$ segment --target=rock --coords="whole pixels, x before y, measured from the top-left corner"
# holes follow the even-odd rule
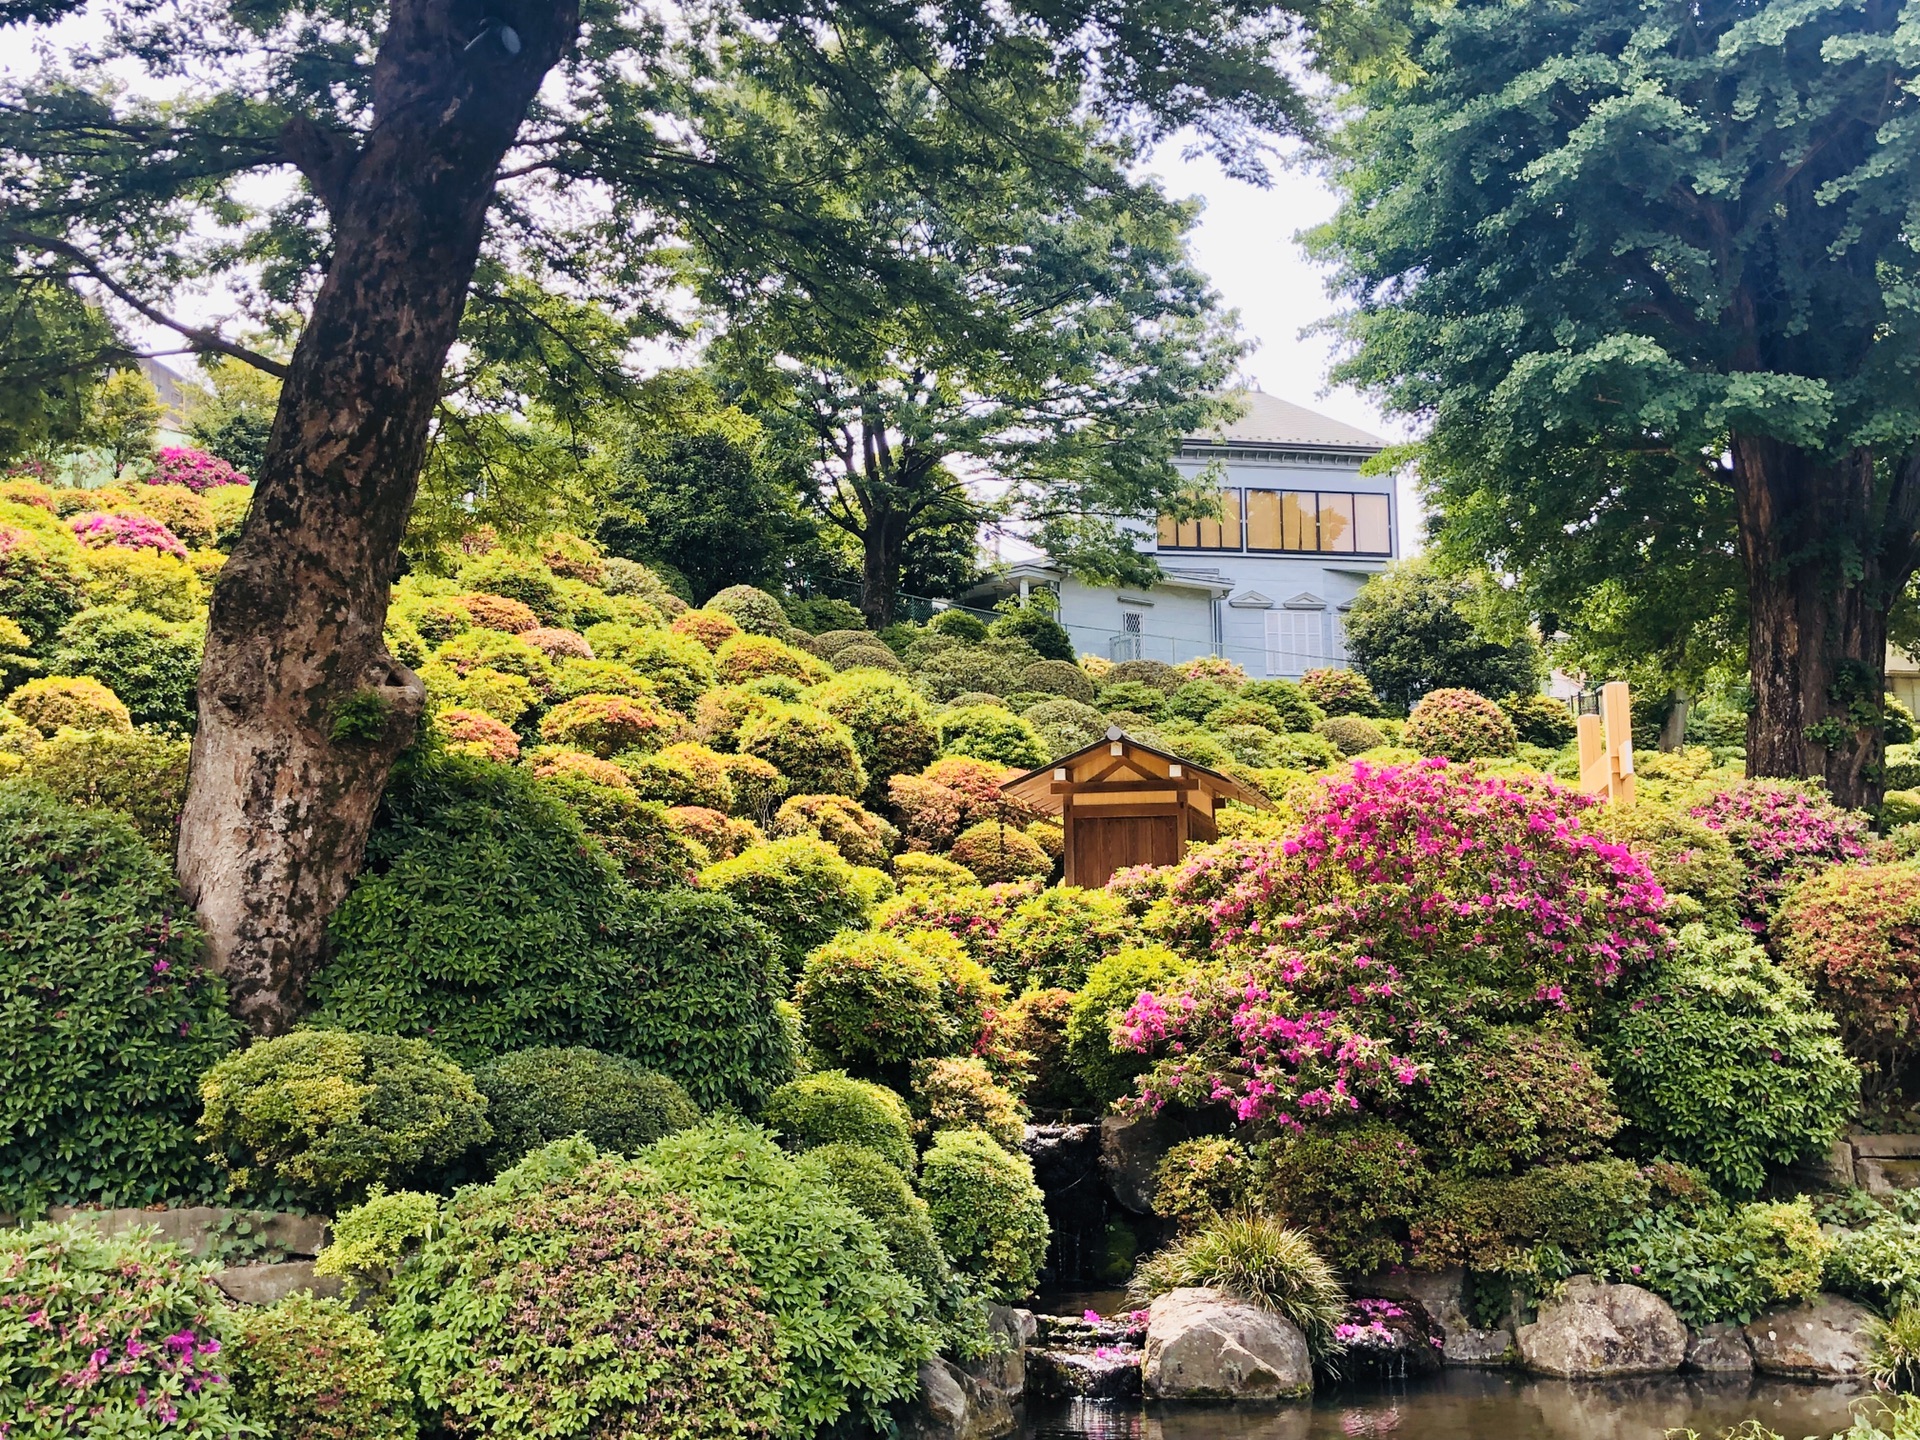
[[[246,1212],[221,1207],[200,1206],[153,1210],[133,1209],[94,1210],[69,1207],[50,1207],[46,1218],[56,1223],[75,1221],[87,1223],[109,1237],[147,1226],[158,1230],[160,1237],[202,1257],[223,1249],[228,1253],[241,1249],[265,1260],[316,1256],[330,1238],[330,1222],[325,1216],[306,1216],[280,1212]]]
[[[987,1306],[987,1329],[998,1350],[962,1365],[937,1357],[921,1365],[919,1392],[913,1401],[894,1407],[901,1435],[914,1440],[991,1440],[1012,1430],[1016,1423],[1014,1407],[1020,1403],[1027,1387],[1026,1338],[1019,1312],[1004,1306]]]
[[[1342,1379],[1369,1378],[1392,1381],[1431,1373],[1442,1366],[1445,1337],[1418,1301],[1411,1299],[1362,1298],[1352,1301],[1337,1334],[1345,1347],[1339,1363]]]
[[[962,1367],[969,1384],[979,1397],[1009,1409],[1020,1401],[1026,1389],[1025,1359],[1027,1335],[1019,1313],[1009,1307],[991,1304],[986,1307],[988,1332],[995,1349],[993,1353],[968,1362]]]
[[[1043,1193],[1050,1230],[1049,1248],[1042,1279],[1043,1288],[1065,1288],[1100,1283],[1103,1278],[1110,1204],[1102,1178],[1101,1126],[1091,1124],[1028,1125],[1021,1148],[1034,1166],[1035,1181]]]
[[[1269,1400],[1307,1396],[1312,1392],[1312,1371],[1305,1338],[1296,1326],[1247,1302],[1213,1289],[1180,1288],[1161,1296],[1152,1302],[1142,1365],[1142,1386],[1147,1397],[1163,1399]]]
[[[1860,1156],[1854,1161],[1854,1171],[1858,1184],[1871,1194],[1886,1195],[1901,1191],[1920,1188],[1920,1159],[1906,1158],[1883,1158]]]
[[[1031,1345],[1038,1333],[1038,1319],[1031,1309],[1017,1308],[1012,1311],[1019,1329],[1023,1345]]]
[[[1028,1353],[1028,1396],[1032,1399],[1122,1401],[1138,1400],[1142,1392],[1141,1352],[1137,1349],[1103,1347],[1096,1350],[1039,1348]]]
[[[1560,1297],[1542,1308],[1536,1323],[1519,1326],[1515,1339],[1527,1369],[1571,1380],[1676,1372],[1686,1355],[1687,1330],[1668,1303],[1639,1286],[1603,1283],[1590,1276],[1576,1276],[1567,1282]]]
[[[1169,1115],[1132,1117],[1106,1116],[1100,1126],[1100,1161],[1110,1193],[1119,1205],[1138,1215],[1152,1215],[1156,1183],[1154,1173],[1170,1148],[1191,1136],[1187,1127]]]
[[[957,1369],[949,1361],[936,1357],[922,1363],[918,1371],[919,1386],[917,1398],[898,1417],[900,1435],[918,1440],[960,1440],[971,1435],[971,1407],[964,1382]]]
[[[1467,1309],[1466,1272],[1458,1267],[1431,1272],[1415,1272],[1402,1269],[1379,1273],[1355,1281],[1350,1288],[1352,1294],[1416,1303],[1439,1328],[1443,1343],[1440,1353],[1445,1363],[1463,1366],[1504,1366],[1514,1362],[1513,1335],[1509,1326],[1481,1329],[1473,1325]]]
[[[1736,1322],[1717,1322],[1689,1332],[1684,1359],[1685,1368],[1694,1371],[1717,1373],[1751,1373],[1754,1367],[1753,1354],[1743,1330]]]
[[[315,1276],[313,1260],[300,1260],[287,1262],[228,1268],[217,1272],[214,1277],[215,1284],[230,1298],[240,1304],[265,1306],[273,1304],[297,1292],[308,1291],[322,1298],[335,1298],[342,1293],[342,1282],[337,1278]]]
[[[1843,1143],[1849,1144],[1855,1156],[1870,1158],[1899,1158],[1920,1159],[1920,1134],[1857,1134],[1846,1138]]]
[[[1752,1349],[1754,1367],[1763,1374],[1798,1379],[1828,1381],[1852,1378],[1863,1374],[1872,1348],[1867,1327],[1874,1317],[1865,1307],[1837,1295],[1822,1294],[1816,1302],[1766,1312],[1745,1326],[1745,1336]]]

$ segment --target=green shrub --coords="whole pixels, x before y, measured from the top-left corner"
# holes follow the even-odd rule
[[[875,670],[894,675],[903,674],[905,667],[894,653],[876,641],[845,647],[835,652],[831,660],[839,672],[852,672],[860,670]]]
[[[63,727],[85,730],[129,731],[133,727],[128,709],[108,687],[91,678],[50,676],[28,681],[7,697],[4,707],[44,737],[50,737]]]
[[[931,715],[925,702],[906,680],[871,672],[845,674],[807,692],[808,701],[849,729],[868,777],[867,795],[870,804],[883,799],[892,776],[919,772],[935,758],[937,742]]]
[[[1153,686],[1168,695],[1184,683],[1186,678],[1165,662],[1154,660],[1131,660],[1113,664],[1103,679],[1108,684],[1124,684],[1139,682]]]
[[[960,705],[942,712],[935,721],[941,755],[962,755],[1028,769],[1043,763],[1048,757],[1029,723],[1002,707],[990,705]]]
[[[1329,768],[1339,763],[1342,758],[1340,752],[1332,742],[1315,733],[1290,733],[1277,737],[1277,743],[1271,753],[1275,766],[1257,768],[1278,768],[1311,772]]]
[[[1847,1051],[1867,1067],[1869,1087],[1878,1092],[1893,1088],[1909,1060],[1920,1051],[1920,867],[1898,864],[1838,866],[1810,876],[1788,894],[1769,928],[1783,964],[1809,984],[1817,1000],[1836,1016]]]
[[[1227,1137],[1202,1137],[1172,1145],[1155,1170],[1153,1205],[1155,1213],[1173,1222],[1184,1231],[1194,1230],[1216,1217],[1247,1209],[1253,1195],[1254,1171],[1252,1157],[1242,1145]]]
[[[604,623],[589,627],[585,636],[599,662],[616,662],[647,683],[662,702],[683,712],[691,709],[700,697],[715,685],[717,673],[713,657],[697,638],[658,629],[618,623]]]
[[[1067,656],[1056,659],[1044,659],[1028,666],[1022,672],[1021,683],[1028,690],[1041,692],[1085,704],[1091,704],[1095,694],[1094,684],[1084,671]]]
[[[1143,680],[1108,682],[1098,690],[1093,704],[1102,712],[1110,715],[1119,712],[1145,716],[1152,720],[1158,720],[1168,715],[1168,692],[1162,687]]]
[[[480,668],[523,678],[542,695],[549,693],[554,683],[555,667],[545,654],[516,634],[485,628],[474,628],[453,637],[436,650],[432,662],[422,672],[447,671],[463,677]]]
[[[1599,1032],[1618,1103],[1628,1122],[1627,1142],[1639,1154],[1665,1155],[1697,1166],[1729,1194],[1751,1194],[1764,1185],[1769,1169],[1820,1158],[1855,1107],[1859,1076],[1841,1049],[1832,1019],[1817,1009],[1805,986],[1774,964],[1743,934],[1714,935],[1696,923],[1680,930],[1675,953],[1634,986]]]
[[[456,1436],[578,1435],[623,1440],[771,1435],[779,1427],[784,1368],[779,1319],[760,1296],[748,1242],[690,1196],[670,1193],[647,1167],[595,1156],[591,1146],[574,1140],[537,1152],[491,1185],[465,1188],[447,1208],[441,1228],[401,1270],[383,1324],[387,1343],[434,1427]]]
[[[239,1342],[232,1359],[231,1383],[235,1410],[271,1435],[311,1440],[413,1440],[418,1432],[411,1414],[412,1398],[371,1324],[341,1302],[297,1293],[269,1307],[243,1310],[238,1318]]]
[[[1411,712],[1403,737],[1404,744],[1425,754],[1460,762],[1476,759],[1512,756],[1519,741],[1512,722],[1497,704],[1474,692],[1457,688],[1435,690],[1424,696]]]
[[[139,1205],[205,1194],[217,1184],[193,1137],[198,1076],[229,1050],[238,1036],[222,981],[201,967],[201,938],[166,863],[118,816],[73,809],[27,783],[0,784],[0,986],[0,1053],[7,1055],[8,1081],[0,1087],[0,1209],[33,1215],[49,1204]]]
[[[923,1159],[920,1189],[928,1204],[941,1248],[956,1269],[981,1282],[990,1298],[1014,1303],[1031,1294],[1046,1254],[1050,1231],[1042,1193],[1034,1182],[1031,1162],[1007,1150],[982,1131],[951,1130],[938,1133]]]
[[[1569,1258],[1599,1255],[1611,1235],[1648,1206],[1653,1187],[1645,1174],[1623,1159],[1542,1166],[1511,1177],[1453,1176],[1436,1181],[1410,1223],[1410,1263],[1422,1269],[1461,1265],[1478,1271],[1534,1274],[1552,1251]]]
[[[1429,1152],[1455,1169],[1501,1175],[1526,1166],[1602,1156],[1622,1123],[1597,1058],[1573,1038],[1552,1028],[1498,1027],[1446,1047],[1433,1067],[1429,1084],[1415,1101],[1419,1132]]]
[[[1057,698],[1044,701],[1023,711],[1021,716],[1032,729],[1042,749],[1051,760],[1095,743],[1105,735],[1107,723],[1103,715],[1091,705],[1070,698]]]
[[[1305,699],[1318,706],[1329,716],[1350,715],[1364,717],[1378,717],[1382,712],[1382,707],[1370,683],[1359,671],[1337,668],[1317,668],[1306,671],[1299,682],[1298,691]]]
[[[711,597],[702,608],[724,615],[736,623],[747,634],[778,637],[788,629],[789,621],[779,600],[765,591],[746,585],[736,585],[724,588]]]
[[[1813,1300],[1821,1288],[1823,1269],[1835,1245],[1822,1232],[1808,1201],[1785,1204],[1756,1203],[1727,1208],[1711,1203],[1692,1215],[1679,1208],[1656,1208],[1634,1216],[1607,1241],[1602,1267],[1606,1272],[1663,1296],[1690,1327],[1723,1321],[1746,1323],[1767,1308]]]
[[[980,1130],[1011,1151],[1018,1151],[1024,1137],[1026,1113],[1017,1096],[997,1083],[981,1059],[949,1057],[921,1061],[914,1066],[912,1091],[914,1104],[930,1134],[950,1130]]]
[[[1187,964],[1169,949],[1156,946],[1123,950],[1091,966],[1076,999],[1067,1026],[1067,1056],[1070,1064],[1099,1103],[1107,1104],[1130,1093],[1134,1078],[1147,1068],[1147,1058],[1131,1050],[1115,1050],[1110,1039],[1110,1025],[1129,1010],[1142,992],[1159,989],[1182,973]]]
[[[558,704],[540,720],[541,737],[551,743],[576,748],[606,759],[634,751],[653,751],[682,739],[686,725],[677,715],[643,698],[607,695],[585,695]]]
[[[117,812],[166,856],[173,853],[186,786],[190,742],[143,731],[79,731],[68,729],[36,745],[28,752],[17,776],[41,787],[63,802],[86,809]]]
[[[228,1440],[247,1433],[227,1379],[237,1325],[211,1279],[215,1267],[197,1262],[172,1245],[149,1244],[147,1231],[107,1237],[86,1223],[0,1229],[0,1315],[7,1342],[0,1350],[0,1422],[22,1440],[54,1440],[58,1437],[166,1437],[171,1440]],[[75,1401],[83,1396],[86,1410],[76,1417]]]
[[[1279,710],[1263,701],[1235,698],[1209,715],[1208,725],[1217,733],[1225,733],[1245,728],[1256,728],[1277,736],[1289,733],[1289,726]]]
[[[1215,680],[1202,678],[1187,681],[1174,691],[1167,705],[1167,715],[1196,724],[1204,724],[1210,715],[1235,697],[1237,687],[1228,687]]]
[[[371,1184],[435,1180],[456,1158],[490,1138],[485,1099],[468,1074],[422,1039],[310,1029],[259,1041],[215,1065],[200,1081],[203,1114],[199,1131],[242,1193],[291,1198],[328,1210],[363,1198]]]
[[[992,952],[995,976],[1016,991],[1054,986],[1076,991],[1086,983],[1090,969],[1100,960],[1140,941],[1139,928],[1119,899],[1108,892],[1064,885],[1051,887],[1017,905],[1001,928]]]
[[[1037,843],[1020,830],[1000,821],[986,820],[971,826],[955,838],[949,858],[973,872],[983,881],[990,884],[1014,881],[1030,877],[1043,877],[1051,873],[1054,862]]]
[[[1067,1029],[1076,997],[1072,991],[1060,988],[1029,990],[997,1014],[991,1037],[1017,1059],[1011,1067],[1020,1082],[1022,1098],[1033,1108],[1050,1111],[1091,1110],[1095,1099],[1068,1061]]]
[[[488,1101],[487,1117],[494,1133],[488,1161],[496,1171],[510,1166],[531,1151],[572,1135],[581,1134],[600,1150],[630,1156],[665,1135],[698,1124],[701,1114],[682,1086],[625,1058],[582,1047],[543,1047],[513,1052],[476,1069],[474,1083]]]
[[[564,626],[572,617],[563,604],[553,571],[538,559],[497,549],[468,560],[455,575],[455,582],[462,590],[502,596],[517,601],[533,610],[543,624]]]
[[[849,1069],[874,1071],[942,1053],[960,1038],[942,1003],[939,969],[913,947],[889,935],[868,932],[840,935],[809,953],[795,995],[809,1044]]]
[[[904,1174],[911,1174],[917,1162],[911,1131],[911,1114],[905,1101],[895,1092],[883,1086],[856,1079],[840,1071],[818,1071],[793,1080],[773,1093],[763,1113],[764,1122],[799,1150],[839,1144],[862,1147],[879,1155]]]
[[[1608,806],[1594,812],[1586,825],[1631,848],[1648,865],[1669,897],[1669,924],[1703,921],[1716,930],[1731,930],[1739,925],[1739,904],[1746,874],[1725,835],[1682,811],[1643,799],[1631,807]]]
[[[1381,746],[1386,743],[1382,732],[1366,719],[1355,715],[1332,716],[1314,727],[1314,732],[1334,745],[1342,755],[1350,757]]]
[[[1826,1284],[1837,1291],[1889,1309],[1907,1307],[1920,1302],[1920,1226],[1888,1216],[1858,1231],[1843,1231],[1837,1235],[1823,1275]]]
[[[638,796],[671,807],[699,806],[727,813],[733,809],[736,801],[729,759],[696,742],[679,742],[652,753],[629,752],[619,758],[620,768],[626,772]]]
[[[675,618],[670,627],[672,633],[694,639],[710,652],[715,651],[727,640],[744,632],[731,616],[697,608]]]
[[[1920,1307],[1902,1306],[1886,1317],[1871,1319],[1865,1329],[1872,1348],[1866,1373],[1877,1389],[1883,1391],[1911,1391],[1920,1386]],[[1906,1419],[1911,1427],[1920,1428],[1920,1400],[1910,1395],[1903,1399]],[[1865,1421],[1856,1421],[1856,1427],[1864,1427]]]
[[[329,1241],[315,1260],[315,1275],[341,1280],[344,1296],[358,1313],[375,1316],[391,1302],[393,1283],[402,1265],[440,1228],[442,1201],[438,1195],[421,1192],[388,1192],[376,1185],[365,1202],[340,1213],[331,1224]]]
[[[65,536],[42,535],[16,525],[0,511],[0,614],[19,623],[36,647],[46,645],[85,604],[80,549]]]
[[[798,795],[785,800],[775,816],[770,830],[777,839],[806,834],[832,845],[849,863],[858,866],[885,867],[899,838],[895,828],[845,795]]]
[[[841,794],[857,797],[867,789],[868,779],[851,730],[827,713],[809,705],[774,702],[767,709],[748,715],[739,726],[736,741],[739,751],[766,760],[787,780],[790,793]]]
[[[1509,695],[1498,703],[1512,723],[1519,740],[1523,743],[1556,750],[1575,739],[1577,724],[1567,704],[1551,696],[1537,692]]]
[[[659,802],[640,799],[623,773],[621,784],[604,784],[576,768],[572,771],[549,764],[538,777],[538,788],[565,804],[629,882],[647,892],[690,884],[710,856],[694,849],[670,820],[667,808]]]
[[[782,676],[805,683],[824,679],[826,667],[816,658],[768,636],[742,634],[724,642],[714,656],[714,664],[720,678],[725,683],[739,685],[771,677]]]
[[[367,871],[333,918],[331,956],[313,983],[318,1020],[344,1028],[430,1036],[453,1057],[467,1063],[538,1045],[580,1045],[627,1056],[680,1082],[702,1106],[731,1104],[750,1109],[792,1074],[794,1040],[774,1007],[784,985],[777,952],[766,932],[721,897],[679,889],[636,895],[584,838],[573,814],[523,772],[474,760],[448,759],[397,767],[370,840]]]
[[[61,630],[59,645],[48,661],[55,674],[90,677],[103,683],[124,703],[133,724],[174,732],[191,731],[194,722],[196,689],[204,635],[199,625],[178,625],[123,606],[105,606],[81,612]]]
[[[1365,1274],[1405,1262],[1408,1220],[1417,1213],[1431,1178],[1418,1146],[1400,1129],[1378,1120],[1367,1120],[1355,1126],[1331,1131],[1312,1130],[1277,1139],[1267,1149],[1268,1208],[1309,1235],[1318,1251],[1345,1273]]]
[[[563,659],[554,665],[551,698],[558,702],[593,694],[607,694],[652,699],[658,695],[654,685],[633,668],[616,660],[596,659]]]
[[[835,848],[813,837],[800,836],[750,847],[734,857],[710,866],[701,876],[702,885],[730,899],[772,934],[789,968],[796,969],[806,954],[839,932],[863,924],[870,908],[858,875]]]
[[[737,817],[764,823],[777,803],[787,792],[787,782],[772,765],[756,756],[732,754],[722,754],[722,764],[735,796],[728,812]]]
[[[928,623],[929,630],[973,645],[985,640],[988,634],[987,622],[965,611],[950,609],[935,614]]]
[[[1346,1312],[1345,1294],[1331,1267],[1316,1251],[1308,1235],[1267,1216],[1245,1213],[1213,1217],[1141,1263],[1128,1288],[1133,1301],[1144,1305],[1159,1295],[1184,1287],[1212,1287],[1252,1302],[1299,1327],[1315,1357],[1337,1353],[1334,1331]]]
[[[1301,686],[1283,679],[1271,679],[1251,682],[1240,690],[1237,703],[1255,702],[1268,706],[1281,716],[1285,730],[1289,732],[1309,732],[1327,716],[1327,712],[1306,695]],[[1216,717],[1216,723],[1228,723],[1224,717]]]
[[[918,887],[950,892],[958,888],[978,888],[978,878],[972,872],[944,857],[920,852],[908,852],[894,857],[893,875],[902,890]]]
[[[1021,688],[1021,676],[1025,666],[1038,658],[1028,647],[1018,647],[1022,653],[1011,655],[984,645],[949,645],[929,653],[926,640],[917,642],[906,660],[917,687],[933,701],[946,704],[967,693],[1010,694]]]
[[[797,1170],[811,1181],[832,1186],[853,1208],[873,1223],[897,1270],[931,1299],[941,1296],[951,1283],[946,1260],[935,1236],[931,1214],[926,1202],[914,1194],[901,1169],[875,1150],[860,1144],[835,1142],[809,1149],[795,1161]]]
[[[1071,638],[1065,628],[1041,604],[1028,602],[999,615],[988,628],[988,634],[993,637],[1020,641],[1032,647],[1043,660],[1058,663],[1071,663],[1075,657]]]

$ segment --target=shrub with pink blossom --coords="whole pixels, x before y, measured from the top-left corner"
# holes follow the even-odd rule
[[[1524,1024],[1564,1013],[1577,1025],[1620,978],[1637,973],[1666,950],[1663,891],[1630,849],[1580,828],[1580,815],[1591,803],[1544,780],[1525,784],[1432,760],[1379,770],[1357,762],[1347,779],[1324,785],[1307,801],[1299,830],[1284,839],[1231,842],[1183,866],[1170,888],[1174,933],[1194,950],[1202,936],[1222,967],[1192,990],[1141,997],[1121,1026],[1126,1042],[1156,1059],[1142,1085],[1142,1104],[1228,1102],[1242,1120],[1286,1124],[1358,1110],[1373,1095],[1392,1105],[1422,1077],[1422,1056],[1440,1051],[1463,1022]]]
[[[146,483],[158,485],[172,484],[185,486],[196,493],[223,486],[252,484],[250,477],[214,455],[194,447],[165,447],[156,452],[152,474],[146,478]]]
[[[158,521],[140,514],[88,512],[75,517],[70,523],[76,536],[89,548],[115,547],[134,550],[151,549],[183,560],[187,555],[187,547],[172,531]]]
[[[1716,795],[1689,811],[1711,829],[1724,833],[1748,874],[1740,901],[1741,917],[1750,930],[1764,934],[1772,912],[1792,885],[1830,864],[1860,862],[1868,858],[1866,819],[1838,808],[1813,783],[1778,780],[1748,780]]]
[[[1472,691],[1454,688],[1431,691],[1414,707],[1404,730],[1404,744],[1426,755],[1443,757],[1457,762],[1511,756],[1518,745],[1518,736],[1511,719],[1496,703]]]

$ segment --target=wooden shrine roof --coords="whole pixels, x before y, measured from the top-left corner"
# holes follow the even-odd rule
[[[1120,758],[1124,760],[1129,752],[1143,752],[1181,769],[1182,775],[1192,777],[1199,788],[1219,798],[1232,799],[1264,810],[1272,807],[1265,796],[1229,776],[1133,738],[1116,725],[1099,740],[1003,783],[1000,790],[1032,806],[1058,815],[1062,808],[1062,796],[1054,793],[1055,771],[1065,769],[1071,772],[1076,762],[1095,754],[1110,755],[1112,745],[1117,742],[1127,748]],[[1082,792],[1099,788],[1099,780],[1081,781],[1077,786]],[[1120,784],[1136,785],[1135,776],[1129,776]]]

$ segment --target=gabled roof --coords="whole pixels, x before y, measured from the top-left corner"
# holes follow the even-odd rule
[[[1208,445],[1263,445],[1320,447],[1371,453],[1384,449],[1389,442],[1366,431],[1258,390],[1239,391],[1233,398],[1245,407],[1241,418],[1208,434],[1187,437],[1189,443]]]
[[[1105,751],[1115,741],[1183,768],[1185,772],[1209,782],[1208,787],[1217,793],[1261,809],[1271,809],[1271,803],[1265,796],[1228,776],[1175,754],[1144,743],[1128,735],[1119,726],[1111,726],[1102,738],[1001,784],[1002,794],[1014,792],[1024,786],[1034,786],[1034,792],[1018,798],[1057,814],[1060,807],[1049,791],[1055,768],[1070,767],[1074,761],[1094,751]]]

